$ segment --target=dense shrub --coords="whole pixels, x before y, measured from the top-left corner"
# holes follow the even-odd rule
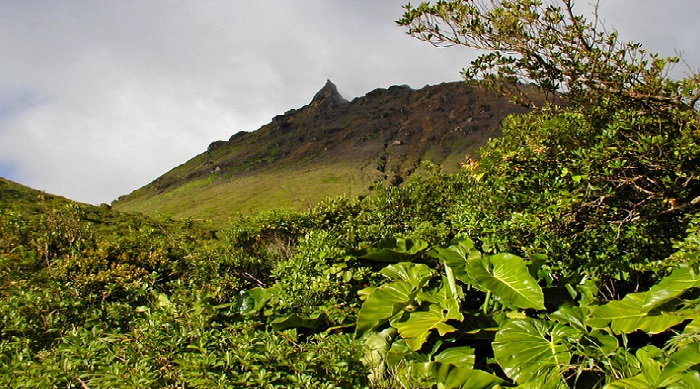
[[[680,113],[675,120],[685,119],[679,123],[633,111],[618,111],[606,120],[599,117],[567,112],[538,113],[508,118],[503,125],[503,136],[492,141],[482,149],[478,167],[472,164],[467,173],[471,182],[468,195],[451,217],[456,228],[479,240],[487,252],[507,251],[524,254],[546,253],[558,269],[576,273],[584,270],[621,275],[632,270],[658,269],[673,250],[673,242],[683,237],[689,216],[696,211],[693,201],[700,193],[700,149],[694,141],[688,141],[698,134],[697,121]]]

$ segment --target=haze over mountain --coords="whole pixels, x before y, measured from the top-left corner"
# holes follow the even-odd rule
[[[306,208],[327,197],[342,195],[356,196],[368,194],[374,184],[396,185],[420,168],[421,161],[425,160],[442,165],[444,169],[455,170],[461,161],[489,138],[497,136],[499,121],[508,114],[526,110],[509,102],[503,97],[463,83],[446,83],[414,90],[407,86],[393,86],[387,89],[376,89],[349,102],[340,95],[335,84],[328,80],[307,105],[274,117],[271,122],[251,133],[239,132],[226,141],[217,141],[210,144],[207,150],[129,195],[120,197],[113,205],[118,210],[165,214],[177,217],[225,219],[239,212],[245,213],[271,208]]]

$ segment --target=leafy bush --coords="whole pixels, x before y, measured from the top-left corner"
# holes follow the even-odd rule
[[[296,254],[287,260],[278,263],[272,271],[272,276],[275,280],[274,289],[275,299],[274,303],[280,312],[310,314],[320,310],[326,311],[347,312],[349,308],[355,305],[355,292],[360,284],[368,275],[368,269],[362,267],[343,249],[339,237],[334,237],[324,231],[311,231],[299,243]]]
[[[33,353],[22,338],[15,337],[1,342],[0,360],[4,362],[0,368],[0,382],[6,387],[143,387],[163,388],[176,386],[229,388],[234,387],[363,387],[366,380],[359,360],[360,344],[349,337],[341,335],[318,335],[306,340],[299,339],[295,330],[272,332],[261,330],[259,323],[242,320],[231,305],[213,305],[211,297],[198,293],[190,294],[180,292],[169,297],[163,294],[154,295],[153,302],[139,307],[130,313],[132,324],[128,330],[118,332],[100,325],[105,321],[96,321],[67,329],[53,342],[53,346]]]
[[[388,278],[383,284],[361,291],[364,301],[356,322],[356,336],[365,340],[366,348],[364,362],[370,367],[373,384],[380,386],[387,382],[397,382],[403,387],[428,387],[436,383],[444,387],[490,388],[502,383],[543,388],[580,387],[652,387],[675,384],[688,388],[700,384],[700,375],[695,369],[700,363],[700,344],[698,340],[697,314],[700,273],[697,268],[679,267],[647,291],[628,294],[620,299],[600,304],[595,284],[588,281],[569,286],[569,299],[565,302],[546,301],[545,293],[531,273],[537,270],[532,264],[510,254],[481,255],[469,240],[446,248],[434,248],[430,254],[440,260],[441,268],[432,268],[421,263],[401,262],[389,265],[380,272]],[[663,349],[658,348],[651,337],[632,339],[639,331],[648,334],[664,334],[667,340]]]
[[[694,142],[689,143],[687,139],[698,132],[696,121],[690,119],[679,126],[665,119],[628,111],[618,111],[608,119],[576,113],[538,113],[508,118],[502,125],[503,136],[492,141],[482,149],[477,167],[471,164],[469,192],[451,217],[455,228],[479,240],[486,251],[509,251],[524,254],[545,253],[555,261],[552,265],[564,272],[579,273],[583,270],[615,274],[621,277],[633,270],[659,269],[673,249],[672,242],[683,237],[685,226],[695,208],[692,202],[700,191],[700,167],[696,162],[700,157],[700,150]]]

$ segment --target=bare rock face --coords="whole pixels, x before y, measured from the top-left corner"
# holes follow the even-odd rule
[[[343,105],[347,104],[349,102],[341,96],[337,89],[336,85],[329,80],[328,79],[323,88],[316,93],[311,102],[307,107],[307,111],[314,112],[329,112],[334,110]]]

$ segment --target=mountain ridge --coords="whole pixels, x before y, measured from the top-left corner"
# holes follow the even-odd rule
[[[147,213],[160,212],[177,217],[224,218],[239,212],[247,213],[269,208],[305,208],[325,198],[345,194],[351,196],[368,194],[371,186],[377,183],[397,185],[420,168],[421,160],[427,160],[441,165],[448,170],[455,170],[466,155],[471,154],[488,139],[497,136],[499,123],[507,114],[527,112],[525,108],[514,105],[502,96],[459,82],[445,83],[413,89],[405,85],[380,88],[349,101],[342,97],[333,83],[329,79],[307,105],[276,116],[267,124],[252,132],[238,132],[226,140],[212,142],[207,150],[161,176],[149,184],[116,200],[112,205],[121,210]]]

